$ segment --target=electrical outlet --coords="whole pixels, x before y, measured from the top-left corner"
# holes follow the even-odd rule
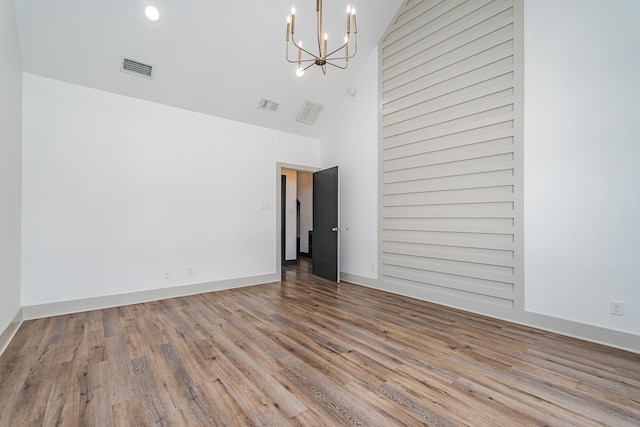
[[[622,316],[623,314],[623,302],[611,300],[610,303],[610,313],[614,315]]]
[[[163,275],[165,279],[170,279],[171,277],[171,271],[167,269],[166,268],[163,272]]]
[[[193,276],[194,274],[194,268],[192,266],[188,266],[190,267],[187,267],[187,276]]]

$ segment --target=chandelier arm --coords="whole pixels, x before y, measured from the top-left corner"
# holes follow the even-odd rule
[[[332,55],[338,52],[339,51],[344,49],[347,44],[346,42],[345,44],[344,44],[333,51],[327,54],[326,54],[325,58],[328,60],[330,57]],[[334,59],[339,59],[337,58],[331,58]]]
[[[298,63],[298,61],[297,60],[293,60],[289,59],[288,55],[289,51],[289,44],[287,41],[286,46],[286,48],[285,57],[287,61],[287,62],[292,63]]]
[[[327,58],[326,61],[327,63],[332,62],[340,61],[345,60],[347,61],[351,58],[349,57],[342,56],[342,57]]]
[[[348,44],[348,42],[344,43],[344,44],[325,56],[326,59],[329,59],[330,56],[336,53],[341,50],[345,49],[345,48]],[[353,57],[354,57],[357,52],[357,36],[355,39],[355,52],[347,57],[335,58],[331,58],[334,59],[343,59],[347,58],[349,59]]]
[[[342,69],[344,69],[342,70],[347,69],[347,65],[344,66],[340,66],[328,61],[325,63],[328,65],[330,65],[336,68]]]
[[[312,58],[314,59],[303,59],[299,61],[297,59],[293,60],[289,59],[288,55],[289,49],[289,45],[287,42],[286,47],[286,58],[287,62],[296,64],[301,63],[313,62],[312,63],[311,65],[315,64],[315,57]],[[303,51],[304,51],[312,56],[310,53],[303,49]]]
[[[312,64],[310,65],[314,65],[315,63],[315,59],[310,59],[300,60],[302,61],[295,60],[293,61],[287,58],[287,61],[290,63],[298,64],[299,63],[306,63],[311,62]]]
[[[288,39],[285,45],[285,57],[288,63],[292,63],[294,62],[290,60],[288,55],[289,51],[289,44]]]
[[[293,39],[291,40],[294,46],[314,58],[313,61],[315,61],[316,55],[303,48],[294,41]],[[303,62],[310,61],[308,60],[303,60]],[[297,62],[299,61],[295,61],[293,62]]]

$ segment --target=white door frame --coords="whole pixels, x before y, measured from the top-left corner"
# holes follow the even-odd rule
[[[281,268],[281,254],[282,246],[281,237],[282,233],[281,216],[281,177],[283,169],[292,170],[299,172],[313,173],[319,171],[320,167],[315,167],[303,165],[292,164],[281,162],[276,162],[276,199],[275,203],[276,209],[276,258],[275,256],[276,274],[278,280],[281,280],[282,269]]]

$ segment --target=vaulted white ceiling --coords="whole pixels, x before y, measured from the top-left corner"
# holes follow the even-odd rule
[[[295,66],[284,59],[286,19],[292,5],[296,6],[296,32],[304,42],[313,43],[315,28],[315,0],[244,0],[226,1],[200,0],[15,0],[24,71],[59,80],[265,127],[316,138],[320,137],[376,46],[402,0],[324,0],[325,31],[329,34],[330,46],[344,38],[346,23],[346,8],[348,1],[358,10],[358,54],[345,71],[329,67],[326,76],[315,66],[301,78],[295,77]],[[155,74],[152,80],[120,72],[121,55],[154,65]],[[325,108],[315,126],[295,122],[295,116],[306,99],[323,104]],[[276,114],[257,110],[261,97],[281,103]],[[160,21],[153,23],[144,18],[144,8],[154,4],[160,11]]]

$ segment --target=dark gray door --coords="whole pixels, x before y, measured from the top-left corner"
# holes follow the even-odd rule
[[[313,178],[313,274],[335,282],[339,282],[339,183],[338,166],[314,173]]]

